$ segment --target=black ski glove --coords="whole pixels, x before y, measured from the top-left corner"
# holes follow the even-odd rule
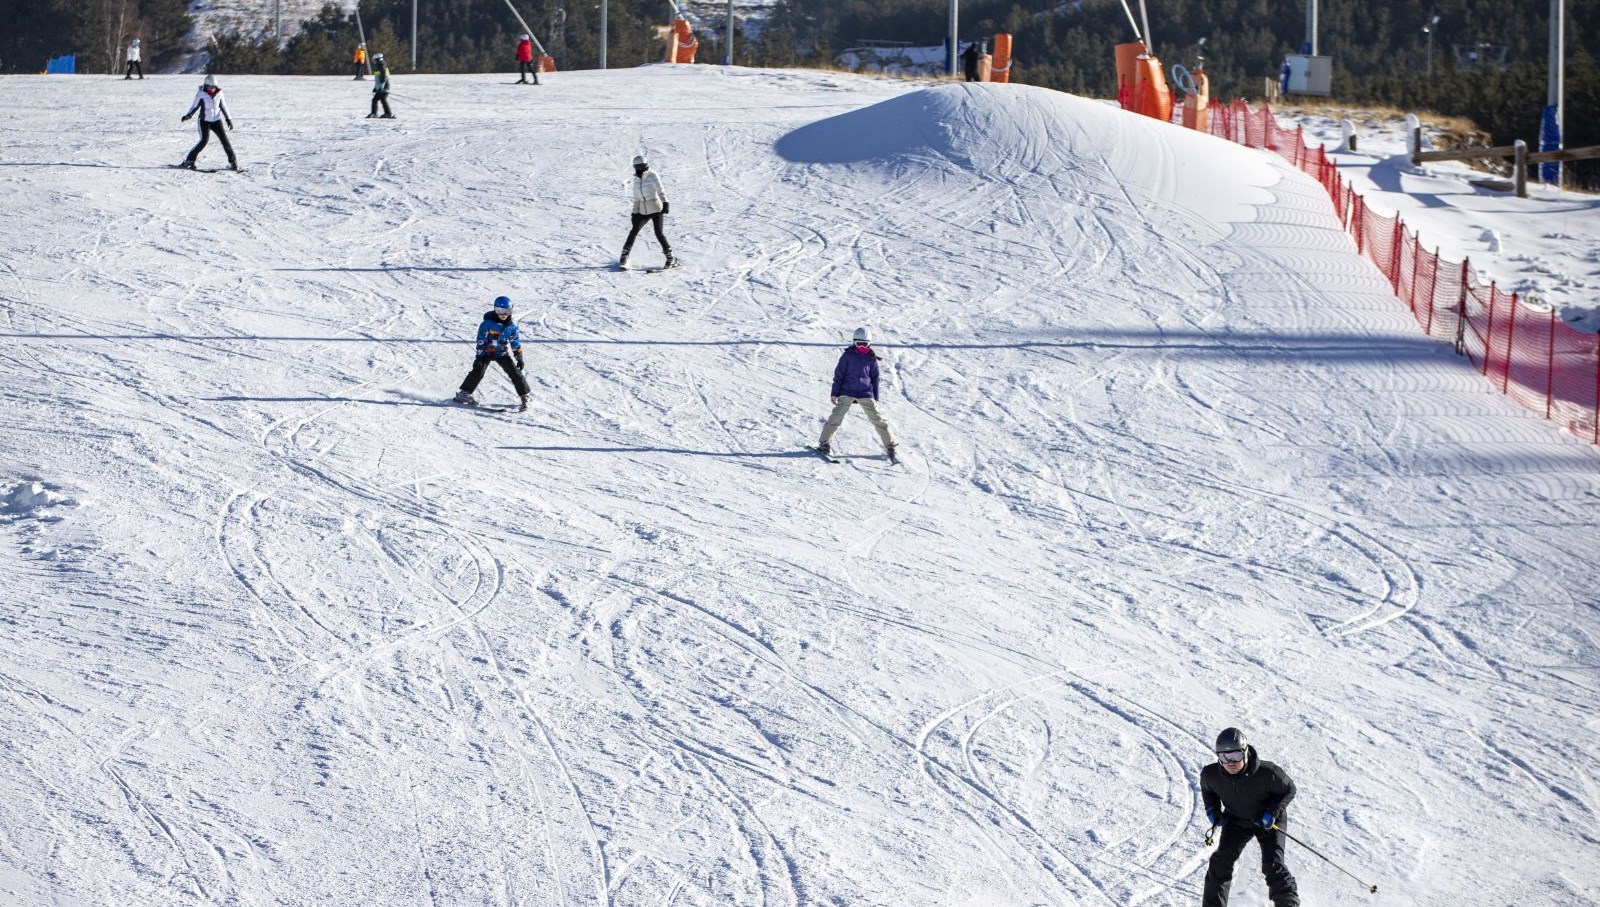
[[[514,361],[517,368],[520,371],[524,370],[524,365],[523,354],[519,351],[514,354]]]
[[[187,122],[192,118],[193,114],[187,114],[181,117],[181,122]]]
[[[225,118],[225,122],[228,129],[232,130],[234,128],[234,124],[232,123],[231,119]]]
[[[664,202],[661,213],[665,215],[669,213],[670,203]]]

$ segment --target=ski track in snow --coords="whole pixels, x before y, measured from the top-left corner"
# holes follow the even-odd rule
[[[1330,855],[1376,880],[1389,904],[1500,905],[1501,865],[1518,865],[1527,904],[1592,901],[1600,875],[1561,856],[1593,848],[1600,804],[1593,688],[1600,455],[1503,399],[1417,329],[1336,224],[1322,190],[1279,160],[1045,91],[704,67],[557,74],[525,101],[480,76],[397,77],[397,121],[363,120],[367,86],[344,79],[224,77],[245,174],[171,171],[194,131],[174,126],[194,79],[0,81],[1,182],[17,196],[0,267],[2,494],[26,481],[54,483],[75,505],[0,512],[8,633],[1,644],[0,882],[14,904],[1192,904],[1206,871],[1197,780],[1217,728],[1238,723],[1301,785],[1295,825]],[[860,323],[875,329],[902,464],[888,465],[866,420],[851,414],[837,466],[810,455],[843,339]],[[525,415],[451,406],[486,301],[503,292],[516,299],[536,405]],[[667,233],[687,267],[654,277],[611,270],[627,225],[627,159],[644,149],[673,198]],[[1354,884],[1295,852],[1307,903],[1354,903]],[[1236,872],[1235,903],[1265,904],[1249,853]],[[123,137],[112,147],[74,128],[86,116]],[[509,401],[504,375],[489,374],[479,395]]]

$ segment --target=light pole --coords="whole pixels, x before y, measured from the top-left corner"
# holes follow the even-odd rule
[[[726,52],[724,64],[732,67],[734,59],[734,9],[733,0],[729,0],[727,11],[727,24],[726,31],[727,35],[726,44]]]
[[[608,0],[600,0],[599,39],[598,68],[602,70],[607,69],[607,40],[608,18]]]
[[[1547,107],[1553,108],[1555,142],[1541,142],[1541,150],[1560,150],[1564,142],[1563,118],[1564,85],[1563,81],[1564,61],[1564,0],[1551,0],[1550,47],[1550,61],[1548,81]],[[1560,187],[1563,170],[1557,161],[1553,166],[1548,165],[1543,174],[1547,181]],[[1545,148],[1546,143],[1554,147]]]
[[[1439,20],[1439,15],[1432,15],[1429,21],[1423,26],[1422,30],[1427,36],[1427,75],[1431,76],[1433,73],[1433,36],[1434,28]]]
[[[417,0],[412,0],[411,17],[411,68],[414,73],[417,68]]]

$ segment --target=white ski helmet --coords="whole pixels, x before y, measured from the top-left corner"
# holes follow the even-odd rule
[[[525,33],[520,36],[521,40],[531,40],[530,35]]]
[[[641,153],[634,156],[632,163],[634,167],[648,167],[648,161],[645,155]]]
[[[871,341],[871,337],[870,330],[866,327],[858,327],[853,334],[853,342],[866,343],[870,345]]]
[[[205,76],[203,83],[203,87],[216,87],[217,84],[214,75],[209,74]]]
[[[140,45],[140,40],[138,39],[133,39],[132,44],[136,46]]]

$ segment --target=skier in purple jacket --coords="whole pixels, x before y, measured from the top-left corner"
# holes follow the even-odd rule
[[[817,449],[825,455],[831,455],[831,439],[841,426],[846,415],[852,405],[860,405],[878,434],[890,459],[897,460],[895,439],[889,424],[878,407],[880,370],[878,354],[872,349],[869,329],[861,327],[854,332],[852,345],[843,351],[835,368],[831,390],[831,399],[834,407],[823,429]]]

